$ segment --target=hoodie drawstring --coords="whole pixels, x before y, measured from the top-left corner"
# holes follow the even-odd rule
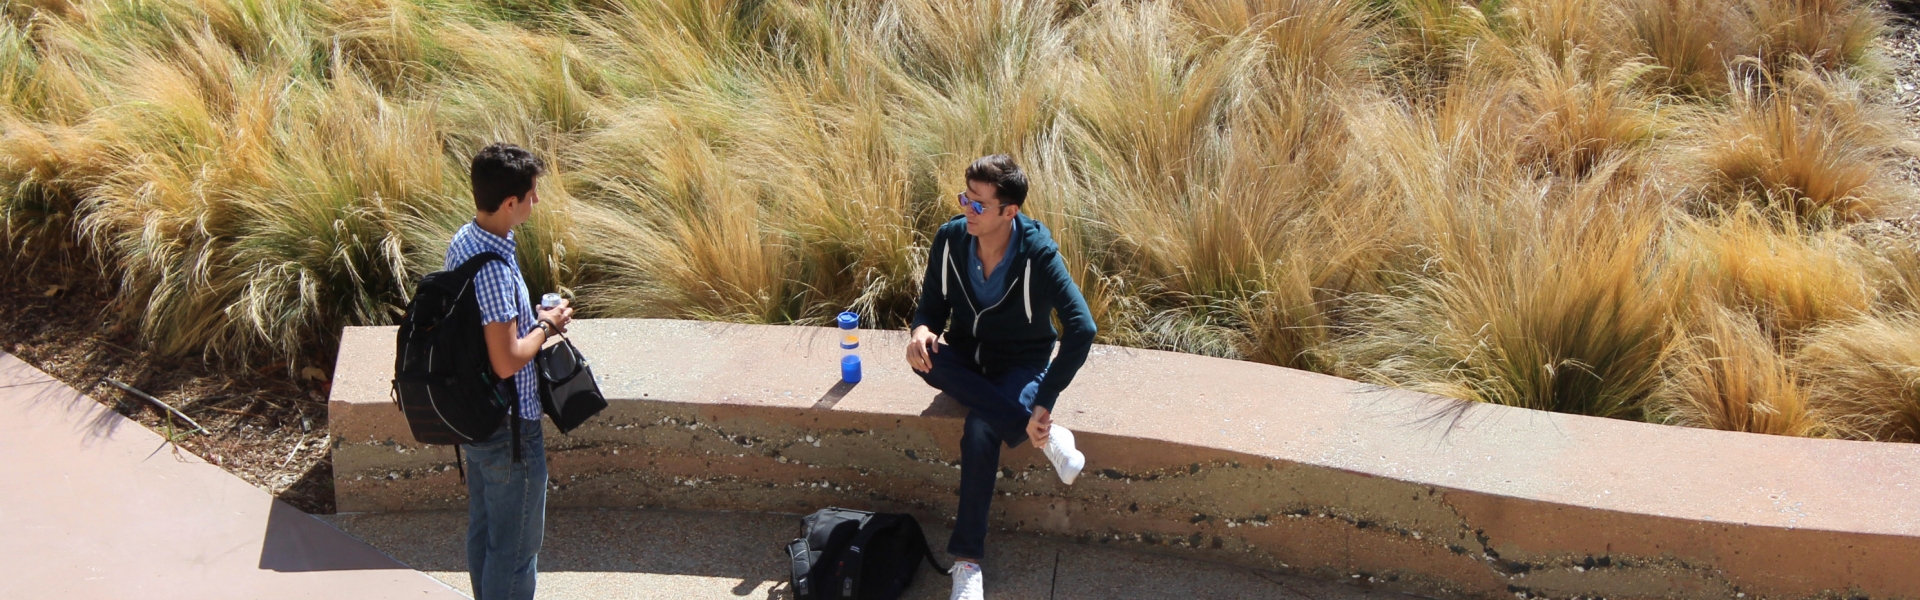
[[[1027,259],[1025,269],[1025,274],[1022,279],[1023,289],[1023,302],[1027,318],[1029,324],[1033,323],[1033,313],[1031,305],[1031,259]]]

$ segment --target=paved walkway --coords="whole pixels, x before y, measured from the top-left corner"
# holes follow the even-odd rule
[[[468,590],[463,548],[464,512],[433,512],[308,516],[221,469],[167,444],[163,438],[9,355],[0,352],[0,477],[7,489],[0,499],[0,598],[192,598],[461,598]],[[553,510],[542,557],[541,599],[632,598],[790,598],[782,548],[797,532],[798,518],[782,515],[652,510]],[[1397,597],[1334,583],[1222,565],[1017,534],[995,534],[986,584],[995,600],[1051,598],[1197,598],[1346,599]],[[948,580],[924,569],[908,598],[944,599]],[[945,530],[929,532],[944,541]]]
[[[357,598],[458,599],[461,594],[322,522],[270,497],[267,493],[185,451],[176,452],[161,436],[114,412],[12,356],[0,354],[0,486],[0,598],[126,599]]]
[[[568,509],[551,511],[540,563],[540,599],[791,599],[782,547],[798,533],[799,518],[786,515],[635,509]],[[1021,534],[993,533],[989,539],[992,556],[986,568],[988,597],[994,600],[1176,598],[1303,600],[1376,600],[1412,598],[1329,582],[1219,564]],[[466,513],[444,511],[324,516],[337,526],[458,589],[469,590],[463,551]],[[906,600],[941,600],[947,597],[949,579],[923,566]],[[929,530],[939,548],[947,538],[947,529]]]

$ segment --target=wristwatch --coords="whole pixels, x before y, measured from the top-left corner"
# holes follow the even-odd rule
[[[541,319],[538,323],[538,327],[544,331],[547,337],[551,337],[556,333],[557,327],[554,323],[546,319]]]

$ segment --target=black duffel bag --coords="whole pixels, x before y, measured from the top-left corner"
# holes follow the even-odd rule
[[[789,543],[787,550],[791,568],[792,588],[797,600],[896,600],[909,587],[920,564],[924,562],[936,570],[946,572],[935,560],[919,523],[912,515],[874,512],[828,507],[803,518],[802,536]]]
[[[608,406],[599,388],[585,357],[561,334],[561,341],[540,350],[535,361],[540,383],[539,387],[543,409],[561,433],[567,433]]]

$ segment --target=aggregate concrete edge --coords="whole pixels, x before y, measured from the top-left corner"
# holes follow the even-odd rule
[[[1363,578],[1390,589],[1446,596],[1655,597],[1920,597],[1920,575],[1904,567],[1920,562],[1920,536],[1799,528],[1634,512],[1408,480],[1352,468],[1246,451],[1099,432],[1081,429],[1080,446],[1094,459],[1089,472],[1071,487],[1060,485],[1037,451],[1024,447],[1007,451],[992,521],[1000,527],[1334,578]],[[958,466],[957,412],[934,405],[916,413],[882,405],[871,411],[760,399],[697,394],[696,387],[727,387],[716,381],[679,382],[646,387],[671,392],[616,399],[607,411],[570,436],[548,435],[555,506],[647,506],[801,513],[831,505],[912,512],[924,518],[951,521]],[[353,394],[348,379],[386,378],[361,353],[391,358],[391,341],[374,331],[351,336],[343,348],[334,401],[336,495],[342,512],[458,508],[465,500],[448,449],[415,447],[390,403]],[[670,371],[674,359],[642,358]],[[768,373],[771,394],[784,374]],[[385,350],[350,347],[385,341]]]

